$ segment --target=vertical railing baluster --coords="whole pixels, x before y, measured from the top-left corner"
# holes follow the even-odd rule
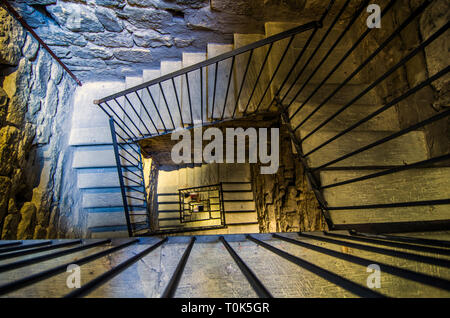
[[[226,93],[225,95],[224,104],[222,112],[221,119],[219,120],[223,120],[225,112],[227,105],[228,97],[231,84],[232,78],[232,74],[234,66],[235,60],[235,56],[233,56],[229,73],[229,77],[227,85]]]
[[[172,125],[172,126],[175,131],[176,127],[174,123],[170,108],[165,95],[160,81],[159,86],[160,90],[162,95],[168,112]]]
[[[214,83],[213,88],[213,93],[212,106],[212,110],[211,117],[214,122],[214,111],[215,107],[216,91],[217,82],[218,64],[220,62],[216,62],[215,65]]]
[[[135,92],[136,95],[142,106],[142,107],[149,118],[155,130],[155,133],[158,134],[158,130],[153,120],[148,111],[141,98],[137,92]]]
[[[240,87],[239,92],[237,96],[235,106],[233,111],[232,118],[235,118],[235,114],[237,109],[239,105],[240,96],[241,96],[245,82],[246,78],[252,59],[254,51],[253,48],[250,52],[247,62],[243,77]]]
[[[138,119],[143,125],[144,127],[147,131],[149,135],[151,135],[150,131],[145,123],[142,119],[142,118],[135,108],[132,103],[129,99],[127,95],[124,95],[125,98],[130,105],[133,111],[136,115]],[[144,134],[139,130],[140,134],[141,132],[141,137],[142,137],[146,134]]]
[[[192,102],[191,98],[190,87],[188,73],[185,73],[186,81],[187,91],[188,95],[188,99],[190,112],[191,122],[191,126],[194,126],[193,112],[192,107]]]
[[[284,59],[287,54],[292,43],[295,37],[295,35],[294,35],[292,36],[291,36],[289,41],[280,59],[274,72],[271,77],[267,86],[258,104],[257,105],[255,112],[257,112],[265,97],[275,77],[281,66]],[[271,105],[269,105],[267,109],[269,109]]]
[[[247,111],[251,101],[253,97],[257,87],[259,83],[260,78],[263,72],[268,59],[270,54],[273,47],[273,42],[270,44],[266,54],[260,70],[258,75],[254,86],[250,96],[247,104],[244,111],[244,115],[245,115]]]
[[[183,128],[184,128],[183,116],[182,115],[181,107],[177,91],[175,83],[174,78],[172,78],[172,83],[174,90],[177,103],[180,116],[181,123]]]
[[[203,126],[204,120],[203,112],[204,114],[203,105],[203,69],[202,67],[199,69],[200,73],[200,102],[201,116],[201,120]]]
[[[126,124],[117,114],[113,109],[108,103],[109,102],[105,102],[105,103],[115,116],[128,130],[134,137],[134,138],[138,138],[134,133]],[[120,129],[125,133],[129,136],[132,141],[133,139],[115,120],[115,122]],[[112,117],[101,105],[100,103],[99,106],[109,117]]]
[[[196,240],[196,236],[192,237],[189,244],[184,253],[177,266],[173,275],[161,297],[162,298],[173,298],[184,270],[186,264],[191,251]]]
[[[295,87],[298,80],[299,80],[303,73],[310,64],[313,58],[317,56],[316,54],[323,44],[333,28],[340,18],[349,4],[351,0],[347,0],[344,4],[339,12],[324,35],[321,39],[319,43],[311,54],[307,61],[304,63],[303,67],[297,75],[286,93],[282,99],[281,97],[281,102],[283,105],[283,102],[289,94],[291,90]],[[359,15],[364,7],[364,2],[360,7],[358,11],[353,15],[353,19],[348,23],[347,27],[341,34],[339,38],[335,41],[334,45],[330,48],[328,52],[332,52],[337,45],[341,40],[348,30],[351,25],[353,25],[354,21]],[[322,62],[329,56],[326,55]],[[369,0],[365,0],[366,4]],[[306,85],[307,81],[303,84]]]
[[[161,122],[163,126],[165,132],[167,132],[167,129],[163,119],[162,118],[157,105],[152,94],[151,93],[149,88],[147,85],[146,89],[151,99],[156,111]],[[158,134],[159,136],[159,132],[158,130]]]
[[[131,223],[128,206],[128,202],[127,200],[125,191],[126,191],[122,174],[121,164],[119,156],[119,152],[117,144],[116,134],[114,124],[112,117],[111,116],[109,121],[112,139],[115,158],[119,180],[120,188],[121,190],[122,200],[124,208],[125,216],[127,224],[127,228],[129,237],[133,237],[133,233]]]
[[[133,121],[125,110],[122,106],[117,100],[116,98],[113,99],[115,102],[123,112],[125,115],[130,121],[136,129],[141,135],[142,136],[144,135],[136,125],[134,121]]]
[[[222,243],[238,266],[245,277],[252,287],[256,293],[260,298],[270,298],[274,297],[271,294],[253,272],[245,263],[228,243],[223,236],[218,237]]]

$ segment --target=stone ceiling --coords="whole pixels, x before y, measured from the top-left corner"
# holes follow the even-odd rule
[[[233,32],[246,33],[264,33],[264,21],[291,21],[299,18],[302,11],[314,14],[314,11],[306,10],[313,7],[321,12],[328,1],[307,0],[71,0],[17,0],[10,2],[25,20],[75,74],[83,81],[103,79],[121,79],[125,76],[139,74],[143,68],[158,68],[161,59],[180,59],[183,51],[205,51],[207,43],[232,43]]]

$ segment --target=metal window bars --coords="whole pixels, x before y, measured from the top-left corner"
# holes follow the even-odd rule
[[[322,279],[356,296],[363,297],[385,297],[393,292],[389,287],[397,286],[389,284],[385,288],[371,289],[340,271],[327,269],[324,262],[328,258],[330,263],[341,262],[363,266],[361,270],[372,264],[377,264],[382,272],[390,275],[396,279],[401,279],[432,287],[441,291],[450,292],[450,281],[437,271],[426,273],[417,266],[411,267],[410,261],[419,264],[428,264],[443,268],[449,268],[448,253],[449,241],[400,236],[389,236],[375,237],[370,234],[352,232],[348,235],[325,232],[325,236],[318,233],[298,233],[298,236],[276,234],[268,235],[221,236],[203,238],[191,237],[185,249],[161,294],[163,298],[177,297],[177,290],[193,248],[212,248],[211,253],[220,251],[211,244],[220,242],[236,264],[257,296],[264,298],[272,298],[272,293],[277,291],[270,279],[261,275],[261,269],[255,258],[242,255],[245,251],[240,248],[233,248],[232,245],[252,242],[266,250],[260,257],[279,257],[312,274],[311,279]],[[25,257],[2,266],[1,273],[53,259],[53,263],[49,263],[41,270],[25,276],[15,275],[0,286],[0,296],[9,296],[8,294],[27,288],[65,272],[68,265],[75,264],[81,266],[107,256],[114,258],[122,250],[120,258],[124,260],[84,283],[81,287],[66,293],[63,297],[82,297],[88,295],[158,248],[171,248],[171,238],[157,239],[137,239],[113,241],[109,239],[100,240],[50,241],[49,245],[59,250],[31,258]],[[341,251],[341,247],[350,247],[354,251],[350,253]],[[31,253],[42,251],[40,246],[30,248]],[[302,248],[301,256],[297,255],[295,246]],[[174,238],[173,243],[179,244],[185,240]],[[315,257],[307,257],[305,252],[312,251]],[[407,260],[405,262],[394,262],[394,258]],[[138,252],[134,249],[138,243],[145,248],[138,248]],[[130,282],[139,286],[140,279]],[[292,243],[293,249],[285,250]],[[114,297],[127,295],[121,294],[113,294]],[[85,251],[83,256],[77,255],[81,251]],[[64,294],[64,288],[59,288],[60,292]],[[114,288],[118,292],[126,290]],[[79,246],[69,248],[70,244]],[[35,293],[40,290],[38,285]],[[268,281],[270,286],[264,286]],[[277,275],[276,269],[272,274]],[[94,247],[98,250],[90,251]],[[285,274],[284,269],[279,272]],[[352,243],[356,240],[361,243]]]
[[[356,104],[433,44],[438,39],[448,35],[448,21],[414,47],[409,49],[402,58],[394,63],[346,102],[336,102],[336,97],[345,89],[383,52],[387,50],[404,31],[421,17],[433,1],[425,0],[419,5],[383,39],[375,50],[362,60],[354,70],[349,70],[349,75],[339,82],[331,92],[322,92],[329,81],[352,55],[365,56],[363,44],[375,30],[368,28],[352,40],[348,49],[338,59],[331,59],[341,54],[336,49],[349,35],[361,19],[369,1],[363,0],[353,10],[347,0],[333,16],[329,14],[336,2],[332,0],[319,20],[308,23],[209,59],[96,101],[110,118],[120,144],[135,145],[142,139],[170,133],[176,130],[192,128],[245,117],[256,112],[272,111],[273,104],[288,127],[291,138],[300,160],[306,168],[306,173],[330,229],[352,229],[362,231],[386,232],[392,226],[398,229],[427,229],[448,228],[450,221],[406,222],[383,224],[334,224],[330,216],[330,211],[347,210],[387,209],[397,207],[450,205],[450,198],[393,203],[350,206],[329,206],[323,194],[325,190],[401,172],[411,169],[423,169],[449,161],[450,153],[396,167],[389,166],[375,173],[330,184],[321,184],[317,174],[336,164],[416,130],[425,129],[434,124],[448,119],[450,110],[444,110],[391,134],[313,168],[309,168],[309,159],[312,155],[373,119],[448,76],[449,66],[445,67],[412,86],[405,82],[407,89],[390,97],[375,111],[341,130],[315,147],[304,152],[303,144],[347,110]],[[300,137],[299,130],[304,130],[313,117],[317,117],[333,103],[341,106]],[[385,17],[399,2],[395,0],[389,0],[380,14]],[[312,99],[321,99],[306,115],[303,111]],[[303,39],[301,50],[291,50],[298,39]],[[319,31],[329,17],[328,27],[321,36]],[[328,50],[323,43],[332,41]],[[337,30],[336,24],[342,24],[344,28]],[[332,32],[338,32],[334,39],[330,36]],[[184,90],[177,85],[181,80]],[[128,196],[124,193],[124,205]],[[301,102],[296,101],[302,96]]]

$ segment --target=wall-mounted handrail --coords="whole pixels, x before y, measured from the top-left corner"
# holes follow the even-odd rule
[[[60,59],[48,46],[36,33],[20,15],[8,2],[7,0],[1,0],[1,2],[5,7],[7,11],[11,13],[12,17],[13,15],[25,29],[30,32],[33,37],[44,47],[47,51],[62,67],[76,82],[79,86],[83,86],[81,82]]]

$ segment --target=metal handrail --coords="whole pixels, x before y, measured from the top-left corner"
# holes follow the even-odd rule
[[[93,101],[96,104],[100,104],[142,89],[147,87],[152,86],[171,79],[200,69],[209,66],[226,59],[231,58],[272,43],[279,41],[309,30],[322,27],[321,21],[313,21],[302,25],[255,42],[238,48],[211,58],[176,71],[138,85],[115,94],[110,95],[101,99]]]

